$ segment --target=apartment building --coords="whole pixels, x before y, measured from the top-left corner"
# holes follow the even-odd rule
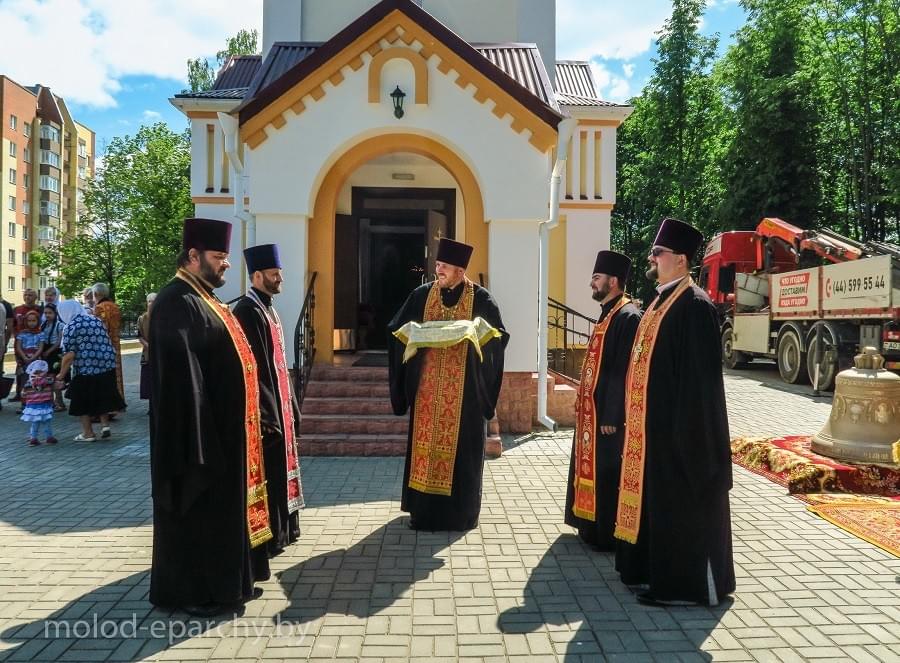
[[[0,284],[4,298],[13,303],[20,303],[25,288],[44,288],[55,283],[56,274],[51,270],[40,271],[30,263],[33,249],[56,245],[74,231],[81,208],[84,188],[94,172],[95,135],[91,130],[74,119],[64,100],[42,85],[24,86],[0,74],[0,133],[2,140],[0,151]]]

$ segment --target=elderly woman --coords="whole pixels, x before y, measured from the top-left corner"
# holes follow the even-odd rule
[[[109,438],[111,434],[108,413],[124,409],[125,405],[117,388],[114,351],[102,321],[95,317],[88,315],[80,304],[72,299],[60,303],[58,310],[60,320],[65,324],[62,343],[64,353],[58,377],[59,387],[68,372],[74,369],[66,396],[70,399],[69,414],[80,417],[83,432],[75,437],[75,441],[95,441],[96,437],[91,423],[93,417],[99,417],[102,425],[100,438]]]
[[[83,305],[84,310],[89,314],[93,314],[94,304],[94,295],[92,287],[89,287],[84,289],[82,293]]]
[[[151,370],[149,362],[149,330],[150,316],[152,305],[157,293],[152,292],[147,295],[146,300],[147,311],[139,316],[137,320],[138,340],[142,347],[142,351],[140,363],[140,399],[145,400],[149,400],[150,396],[151,382]]]
[[[115,353],[117,386],[124,403],[124,386],[121,359],[121,345],[120,341],[121,323],[122,318],[120,308],[110,297],[108,284],[97,282],[92,287],[94,306],[93,314],[103,322]]]

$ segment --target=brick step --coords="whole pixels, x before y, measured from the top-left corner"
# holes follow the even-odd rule
[[[308,397],[303,400],[302,409],[302,415],[328,414],[333,415],[393,415],[391,403],[387,398],[312,398]]]
[[[406,435],[408,428],[408,417],[403,417],[371,415],[334,415],[306,414],[301,419],[301,435],[333,434],[387,434]]]
[[[301,456],[402,456],[406,453],[407,435],[374,435],[320,434],[307,436],[301,435],[300,442]]]
[[[387,384],[388,382],[388,369],[379,367],[344,367],[322,366],[314,366],[311,375],[311,383],[319,381],[369,382]]]
[[[383,383],[366,382],[330,381],[315,381],[309,383],[306,393],[306,398],[333,398],[337,397],[354,398],[380,398],[389,399],[390,395],[387,380]]]

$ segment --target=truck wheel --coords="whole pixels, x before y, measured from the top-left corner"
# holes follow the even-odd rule
[[[733,349],[733,328],[727,327],[722,333],[721,339],[723,364],[729,369],[744,368],[749,359],[745,353]]]
[[[809,379],[806,363],[806,353],[802,352],[799,338],[795,332],[789,330],[780,337],[777,348],[777,363],[779,372],[782,379],[789,384],[807,383]]]
[[[833,389],[835,378],[838,372],[838,353],[830,333],[823,328],[822,335],[823,348],[822,361],[819,367],[819,380],[818,389],[824,391]],[[813,331],[808,343],[807,360],[807,369],[810,381],[814,383],[816,371],[816,336]]]

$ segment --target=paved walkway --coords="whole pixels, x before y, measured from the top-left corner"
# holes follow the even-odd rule
[[[477,661],[522,663],[544,661],[900,661],[900,560],[808,513],[802,503],[755,475],[736,469],[732,503],[738,592],[718,609],[642,607],[616,577],[610,556],[591,552],[561,523],[571,431],[509,438],[503,457],[486,463],[481,527],[465,535],[414,533],[404,527],[399,508],[401,458],[303,458],[304,486],[309,507],[302,513],[302,539],[272,563],[276,573],[242,617],[203,622],[153,610],[146,601],[151,542],[146,406],[136,398],[137,356],[125,358],[130,407],[108,443],[73,443],[77,423],[65,414],[54,422],[62,443],[57,447],[26,448],[24,426],[6,404],[0,419],[0,661],[266,661],[325,660],[368,663]],[[830,399],[808,397],[808,389],[781,386],[768,367],[726,376],[733,434],[816,432],[829,412]]]

